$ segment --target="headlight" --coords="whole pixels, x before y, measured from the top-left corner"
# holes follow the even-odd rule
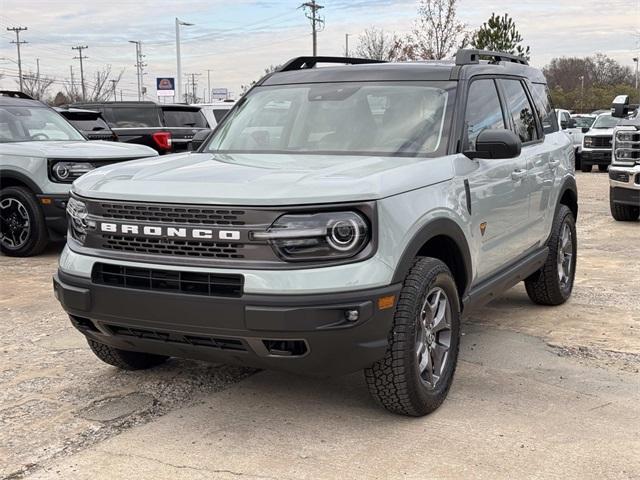
[[[81,176],[95,168],[93,164],[86,162],[60,161],[50,161],[50,177],[54,182],[61,183],[71,183]]]
[[[593,144],[593,137],[584,137],[584,147],[591,148]]]
[[[288,261],[304,261],[349,258],[359,254],[370,241],[370,231],[368,223],[362,215],[351,211],[345,212],[327,212],[311,214],[288,214],[281,217],[265,232],[253,232],[252,237],[256,240],[265,240],[269,242],[279,256]]]
[[[85,203],[73,197],[70,197],[66,209],[68,216],[70,231],[73,237],[80,242],[84,242],[88,228],[95,228],[96,224],[95,221],[88,219],[89,214]]]

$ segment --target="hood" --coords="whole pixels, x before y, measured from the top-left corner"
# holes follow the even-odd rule
[[[84,175],[74,183],[73,190],[80,196],[116,200],[226,205],[288,205],[373,200],[448,180],[453,176],[451,157],[441,157],[436,159],[418,158],[288,154],[284,155],[185,153],[106,166]]]
[[[586,133],[584,134],[587,136],[612,136],[614,131],[614,128],[592,128]]]
[[[103,141],[83,141],[37,141],[6,143],[0,144],[0,153],[11,155],[49,158],[82,159],[137,158],[157,156],[157,151],[142,145]]]

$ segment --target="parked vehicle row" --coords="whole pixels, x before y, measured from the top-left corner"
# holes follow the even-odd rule
[[[599,114],[596,118],[591,127],[584,135],[583,142],[580,158],[582,172],[590,172],[596,164],[602,173],[607,171],[612,161],[612,148],[613,130],[620,120],[612,116],[611,112]]]

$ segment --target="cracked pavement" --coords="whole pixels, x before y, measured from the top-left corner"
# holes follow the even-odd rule
[[[459,369],[448,399],[436,413],[421,419],[400,418],[378,409],[369,398],[361,374],[332,379],[313,379],[175,359],[147,372],[120,372],[95,360],[81,336],[70,325],[51,292],[51,279],[60,247],[53,247],[43,256],[26,259],[0,258],[0,479],[171,479],[436,478],[640,478],[640,299],[636,293],[640,280],[640,223],[617,223],[608,214],[608,182],[605,173],[577,174],[580,195],[578,276],[572,300],[558,309],[533,306],[520,285],[464,320]]]

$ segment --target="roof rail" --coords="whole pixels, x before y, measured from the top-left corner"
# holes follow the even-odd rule
[[[313,68],[319,63],[331,63],[351,65],[362,64],[387,63],[385,61],[360,58],[339,57],[317,56],[304,56],[302,57],[298,57],[291,60],[286,63],[279,69],[276,71],[283,72]]]
[[[25,93],[20,91],[6,90],[0,90],[0,95],[2,96],[15,98],[19,98],[33,100],[35,99],[29,95]]]
[[[462,49],[457,52],[455,62],[456,60],[456,65],[462,66],[460,65],[478,64],[482,56],[483,57],[489,57],[491,62],[497,63],[502,61],[516,63],[524,65],[529,65],[528,61],[523,57],[512,54],[501,52],[472,49]]]

